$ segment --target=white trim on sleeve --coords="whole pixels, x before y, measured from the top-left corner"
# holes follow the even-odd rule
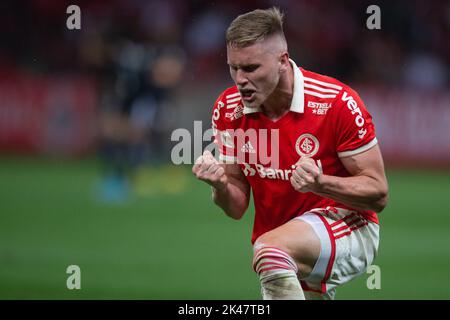
[[[362,146],[356,149],[347,151],[339,152],[338,151],[338,156],[341,158],[355,155],[363,152],[368,150],[374,146],[378,143],[376,136],[375,138],[365,145]]]

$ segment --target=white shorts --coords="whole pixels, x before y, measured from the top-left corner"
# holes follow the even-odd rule
[[[336,286],[346,283],[364,272],[371,265],[377,254],[379,239],[379,225],[366,219],[361,215],[355,211],[340,208],[328,207],[326,208],[314,209],[307,212],[301,216],[295,218],[306,222],[311,225],[321,242],[321,253],[310,275],[305,278],[299,279],[307,299],[334,299]]]

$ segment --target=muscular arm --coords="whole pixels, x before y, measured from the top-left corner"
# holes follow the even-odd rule
[[[317,193],[348,205],[357,209],[372,210],[380,213],[386,205],[388,196],[388,186],[384,171],[384,166],[379,147],[376,146],[365,152],[352,156],[341,158],[343,165],[352,176],[350,177],[338,177],[327,175],[323,175],[321,179],[321,187]]]
[[[212,189],[212,197],[215,204],[222,208],[229,217],[236,219],[240,219],[244,214],[248,207],[250,195],[250,187],[238,164],[220,164],[209,151],[205,151],[202,156],[197,159],[192,171],[197,178],[211,185]]]
[[[313,192],[319,195],[338,201],[356,209],[371,210],[376,212],[380,212],[386,207],[388,196],[388,186],[384,171],[383,161],[379,147],[377,145],[372,148],[362,153],[352,156],[341,158],[343,165],[351,175],[350,177],[340,177],[321,174],[314,161],[310,159],[301,160],[290,182],[298,192]]]
[[[212,187],[212,196],[214,203],[223,209],[228,216],[234,219],[240,219],[248,208],[250,196],[250,187],[241,170],[239,165],[235,164],[222,164],[221,166],[224,168],[227,179],[227,184],[220,188]]]

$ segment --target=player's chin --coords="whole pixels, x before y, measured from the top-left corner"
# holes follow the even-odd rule
[[[261,105],[261,101],[255,96],[248,100],[243,100],[243,103],[245,107],[250,108],[259,108]]]

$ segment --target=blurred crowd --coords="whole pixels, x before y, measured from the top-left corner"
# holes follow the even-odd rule
[[[6,1],[1,3],[0,22],[2,37],[0,44],[0,74],[4,75],[19,70],[29,73],[50,75],[71,74],[87,76],[98,84],[98,147],[99,154],[104,160],[106,172],[111,172],[112,180],[127,174],[128,169],[150,162],[167,161],[168,137],[162,138],[169,130],[161,119],[180,116],[176,109],[166,107],[173,104],[173,97],[187,86],[193,95],[193,88],[201,88],[211,81],[230,81],[226,64],[225,30],[234,17],[251,9],[278,6],[285,14],[285,30],[291,55],[301,67],[330,75],[348,83],[426,90],[444,90],[449,87],[450,47],[450,2],[444,0],[424,1],[373,1],[285,0],[276,1],[260,0],[237,1],[131,0],[94,0],[74,1],[30,0],[26,1]],[[381,30],[370,30],[365,26],[368,15],[365,8],[375,3],[381,8]],[[81,8],[81,30],[66,29],[67,8],[72,3]],[[209,107],[213,101],[206,101],[205,106]],[[209,114],[209,110],[202,109],[204,114]],[[193,109],[192,119],[197,118]]]
[[[310,1],[290,0],[273,1],[263,0],[234,1],[220,0],[212,1],[154,0],[108,1],[94,0],[77,1],[82,13],[82,29],[76,32],[65,29],[66,9],[70,1],[31,0],[2,2],[0,25],[3,39],[0,54],[1,67],[17,66],[45,72],[87,72],[106,80],[112,80],[118,64],[125,68],[146,68],[150,66],[141,63],[142,59],[151,59],[160,48],[171,48],[181,60],[188,62],[184,80],[203,81],[226,74],[224,35],[227,26],[237,15],[256,8],[266,8],[276,4],[286,14],[285,27],[291,54],[304,66],[342,78],[349,82],[359,81],[401,86],[405,85],[431,88],[447,86],[449,82],[448,75],[450,47],[450,3],[444,0],[424,1],[340,1],[314,0]],[[381,8],[381,30],[367,30],[366,25],[366,7],[375,3]],[[170,72],[170,68],[166,68],[164,72]]]

